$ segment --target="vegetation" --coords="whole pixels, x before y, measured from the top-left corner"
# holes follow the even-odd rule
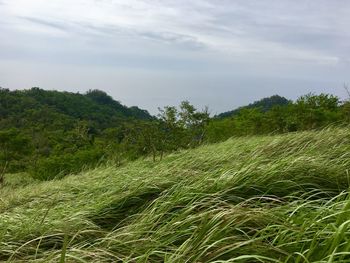
[[[161,113],[158,119],[135,107],[128,108],[115,101],[104,92],[97,90],[90,91],[83,95],[65,92],[47,91],[36,88],[22,91],[11,91],[0,88],[0,171],[15,172],[29,172],[32,177],[42,180],[48,180],[62,177],[68,174],[78,172],[87,167],[92,167],[102,162],[113,160],[119,165],[125,160],[133,160],[152,153],[154,162],[159,155],[161,160],[165,152],[169,152],[182,148],[195,147],[204,141],[204,128],[209,119],[208,111],[198,112],[189,102],[183,102],[179,110],[174,107],[166,107]],[[1,176],[0,185],[5,183]]]
[[[350,262],[350,220],[349,179],[350,159],[350,101],[341,102],[337,97],[326,94],[301,96],[295,103],[277,95],[210,119],[207,108],[198,110],[186,100],[179,107],[169,106],[159,109],[159,115],[154,117],[136,107],[127,108],[100,90],[94,90],[84,94],[50,91],[34,88],[26,91],[0,90],[0,261],[13,262],[276,262]]]
[[[207,142],[216,142],[224,140],[234,136],[258,135],[267,134],[276,134],[299,131],[318,129],[331,125],[343,125],[349,123],[350,111],[349,112],[350,102],[348,101],[342,102],[335,96],[327,94],[313,95],[315,94],[309,94],[300,97],[296,102],[290,102],[285,105],[275,105],[266,111],[266,108],[241,108],[235,116],[221,119],[216,118],[212,121],[207,128]],[[268,99],[263,99],[261,104],[267,104]],[[272,105],[276,97],[272,96],[270,105]],[[260,105],[257,101],[255,104]]]
[[[247,109],[258,109],[262,111],[262,112],[266,112],[277,106],[285,106],[292,102],[288,100],[284,97],[278,96],[280,95],[273,95],[273,96],[256,101],[246,106],[241,107],[234,110],[222,113],[217,115],[216,118],[224,118],[236,116],[242,111],[246,110]]]
[[[2,175],[6,172],[28,172],[34,179],[47,180],[61,178],[70,173],[77,173],[83,169],[94,167],[99,164],[113,161],[117,166],[128,160],[134,160],[140,157],[151,155],[154,161],[161,160],[165,153],[197,147],[205,143],[221,142],[231,137],[251,135],[276,134],[295,131],[301,131],[322,128],[328,125],[343,125],[350,122],[350,102],[340,102],[338,98],[327,94],[316,95],[310,94],[300,97],[295,103],[277,95],[258,101],[245,107],[210,118],[207,108],[199,111],[187,101],[182,102],[179,107],[169,106],[159,110],[158,116],[154,117],[136,107],[129,108],[114,100],[103,91],[93,90],[83,94],[43,90],[38,88],[23,91],[11,91],[0,88],[0,185],[7,184]]]
[[[17,262],[285,262],[349,262],[350,214],[349,186],[350,150],[350,129],[345,127],[268,136],[256,136],[232,138],[222,143],[208,145],[167,155],[161,161],[153,162],[152,158],[140,159],[122,166],[106,165],[58,180],[46,182],[26,182],[23,187],[15,183],[16,178],[8,174],[8,181],[13,183],[0,189],[0,261]]]
[[[98,138],[105,129],[111,127],[121,127],[124,123],[136,120],[151,120],[152,116],[146,111],[133,107],[129,108],[114,100],[104,92],[97,90],[92,90],[83,95],[68,92],[48,91],[37,88],[33,88],[29,90],[17,91],[10,91],[6,89],[0,89],[0,166],[2,170],[6,167],[7,172],[30,171],[34,176],[49,179],[62,174],[66,174],[80,170],[83,165],[95,165],[105,154],[102,150]]]

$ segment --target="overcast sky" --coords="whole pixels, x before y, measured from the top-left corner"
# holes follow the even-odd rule
[[[343,83],[350,83],[350,1],[344,0],[157,0],[0,0],[0,87],[14,89],[22,89],[37,86],[41,88],[84,92],[90,89],[102,89],[127,106],[137,105],[155,114],[158,106],[178,104],[182,100],[188,99],[200,108],[208,105],[213,113],[219,113],[270,95],[279,94],[292,99],[309,92],[328,92],[345,98]]]

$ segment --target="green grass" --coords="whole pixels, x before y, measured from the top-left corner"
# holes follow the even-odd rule
[[[154,163],[149,159],[135,161],[120,167],[106,166],[67,177],[61,180],[40,183],[34,182],[22,187],[5,187],[0,190],[0,261],[17,262],[350,262],[350,197],[349,193],[350,145],[350,129],[333,129],[314,132],[306,132],[276,136],[247,137],[231,139],[226,142],[169,155],[163,161]]]
[[[25,173],[18,173],[14,174],[5,174],[4,177],[4,185],[1,186],[5,186],[7,190],[25,186],[36,182],[36,180],[32,178],[29,174]]]

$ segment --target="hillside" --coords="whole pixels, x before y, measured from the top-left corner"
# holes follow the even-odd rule
[[[112,159],[118,164],[152,154],[154,160],[176,150],[194,148],[206,143],[215,143],[234,137],[253,135],[274,134],[323,128],[333,124],[341,126],[349,123],[350,105],[348,101],[340,102],[339,98],[330,94],[308,94],[300,97],[294,102],[289,102],[284,98],[276,95],[259,101],[239,109],[237,114],[230,118],[210,117],[207,109],[198,110],[188,101],[181,102],[179,106],[167,106],[160,108],[157,118],[136,107],[125,107],[103,91],[93,90],[84,94],[42,90],[36,87],[29,90],[15,91],[0,89],[0,185],[3,184],[2,173],[26,172],[44,181],[78,172],[83,168],[92,167]]]
[[[226,112],[216,115],[216,118],[220,118],[233,117],[239,114],[242,110],[247,109],[252,109],[256,108],[261,110],[262,112],[266,112],[272,109],[273,107],[278,106],[282,106],[289,105],[287,104],[291,102],[285,98],[278,95],[273,95],[273,96],[261,99],[250,104],[246,106],[243,106],[231,111]]]
[[[322,262],[349,262],[350,215],[349,194],[350,143],[349,128],[304,132],[273,136],[244,137],[169,155],[159,162],[154,163],[150,159],[138,160],[120,167],[106,166],[67,177],[59,181],[33,183],[23,187],[9,185],[0,190],[0,261],[19,262]]]
[[[50,91],[34,88],[27,90],[18,90],[12,91],[0,88],[0,171],[16,172],[29,171],[43,176],[43,169],[53,177],[59,174],[78,170],[83,166],[96,164],[105,156],[110,154],[107,145],[112,146],[117,140],[106,137],[113,132],[121,135],[123,127],[137,121],[149,121],[155,119],[146,110],[142,110],[137,107],[126,107],[101,90],[91,90],[84,94],[55,91]]]
[[[16,128],[42,127],[48,130],[60,128],[66,129],[78,121],[85,121],[90,122],[90,125],[98,129],[114,126],[120,124],[123,120],[132,118],[141,119],[150,119],[151,117],[149,113],[136,107],[127,107],[114,100],[103,91],[95,90],[90,91],[85,94],[55,91],[50,91],[37,88],[33,88],[29,90],[20,90],[12,91],[4,89],[0,89],[0,114],[1,118],[0,125],[0,129],[9,128],[18,127]]]

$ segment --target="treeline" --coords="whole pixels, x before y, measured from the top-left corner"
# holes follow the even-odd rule
[[[40,178],[52,178],[56,176],[78,171],[84,166],[96,165],[105,155],[105,151],[100,146],[99,138],[104,130],[110,127],[119,127],[124,123],[135,120],[150,120],[155,119],[147,111],[134,107],[127,107],[116,101],[101,90],[91,90],[84,94],[54,91],[48,91],[37,88],[32,89],[11,91],[7,89],[0,89],[0,179],[5,172],[11,172],[27,171],[34,176]]]
[[[205,111],[197,111],[189,102],[183,102],[178,110],[176,107],[167,107],[161,109],[158,117],[151,116],[148,112],[135,107],[127,107],[114,100],[103,91],[93,90],[83,94],[43,90],[38,88],[33,88],[29,90],[17,91],[11,91],[7,89],[0,89],[0,185],[4,173],[12,173],[25,171],[35,178],[44,180],[58,178],[70,173],[78,172],[85,167],[91,167],[107,161],[113,161],[117,166],[126,160],[133,160],[146,155],[152,155],[154,160],[161,159],[165,152],[170,152],[182,148],[194,147],[203,143],[205,128],[209,121],[209,113]]]
[[[272,106],[267,111],[263,108],[259,107],[251,108],[244,108],[232,117],[226,118],[215,118],[211,121],[206,130],[206,138],[208,142],[216,142],[224,140],[233,136],[240,136],[266,134],[291,132],[322,128],[328,125],[341,125],[348,124],[350,120],[350,101],[341,102],[338,97],[327,94],[313,95],[315,94],[308,94],[299,98],[294,102],[290,101],[284,105],[279,104]]]
[[[242,111],[248,109],[258,109],[263,112],[266,112],[277,106],[285,106],[292,102],[284,97],[282,97],[278,95],[273,95],[273,96],[266,98],[261,99],[250,104],[246,106],[240,107],[234,110],[222,113],[217,115],[216,118],[224,118],[233,117],[237,115]]]
[[[183,149],[196,147],[202,144],[222,141],[234,136],[239,136],[287,132],[321,128],[331,124],[341,125],[350,121],[350,102],[341,102],[337,97],[325,94],[317,95],[310,94],[299,98],[295,103],[278,96],[270,97],[227,114],[210,118],[208,109],[198,110],[187,101],[182,102],[179,107],[169,106],[159,109],[159,114],[155,117],[136,107],[129,108],[114,100],[104,92],[97,90],[90,91],[85,94],[51,91],[34,88],[26,91],[11,91],[0,88],[0,176],[6,172],[14,172],[25,171],[35,178],[45,180],[61,177],[67,174],[78,172],[85,167],[92,167],[100,163],[109,161],[119,165],[126,160],[131,160],[150,155],[154,161],[162,159],[165,153]]]

